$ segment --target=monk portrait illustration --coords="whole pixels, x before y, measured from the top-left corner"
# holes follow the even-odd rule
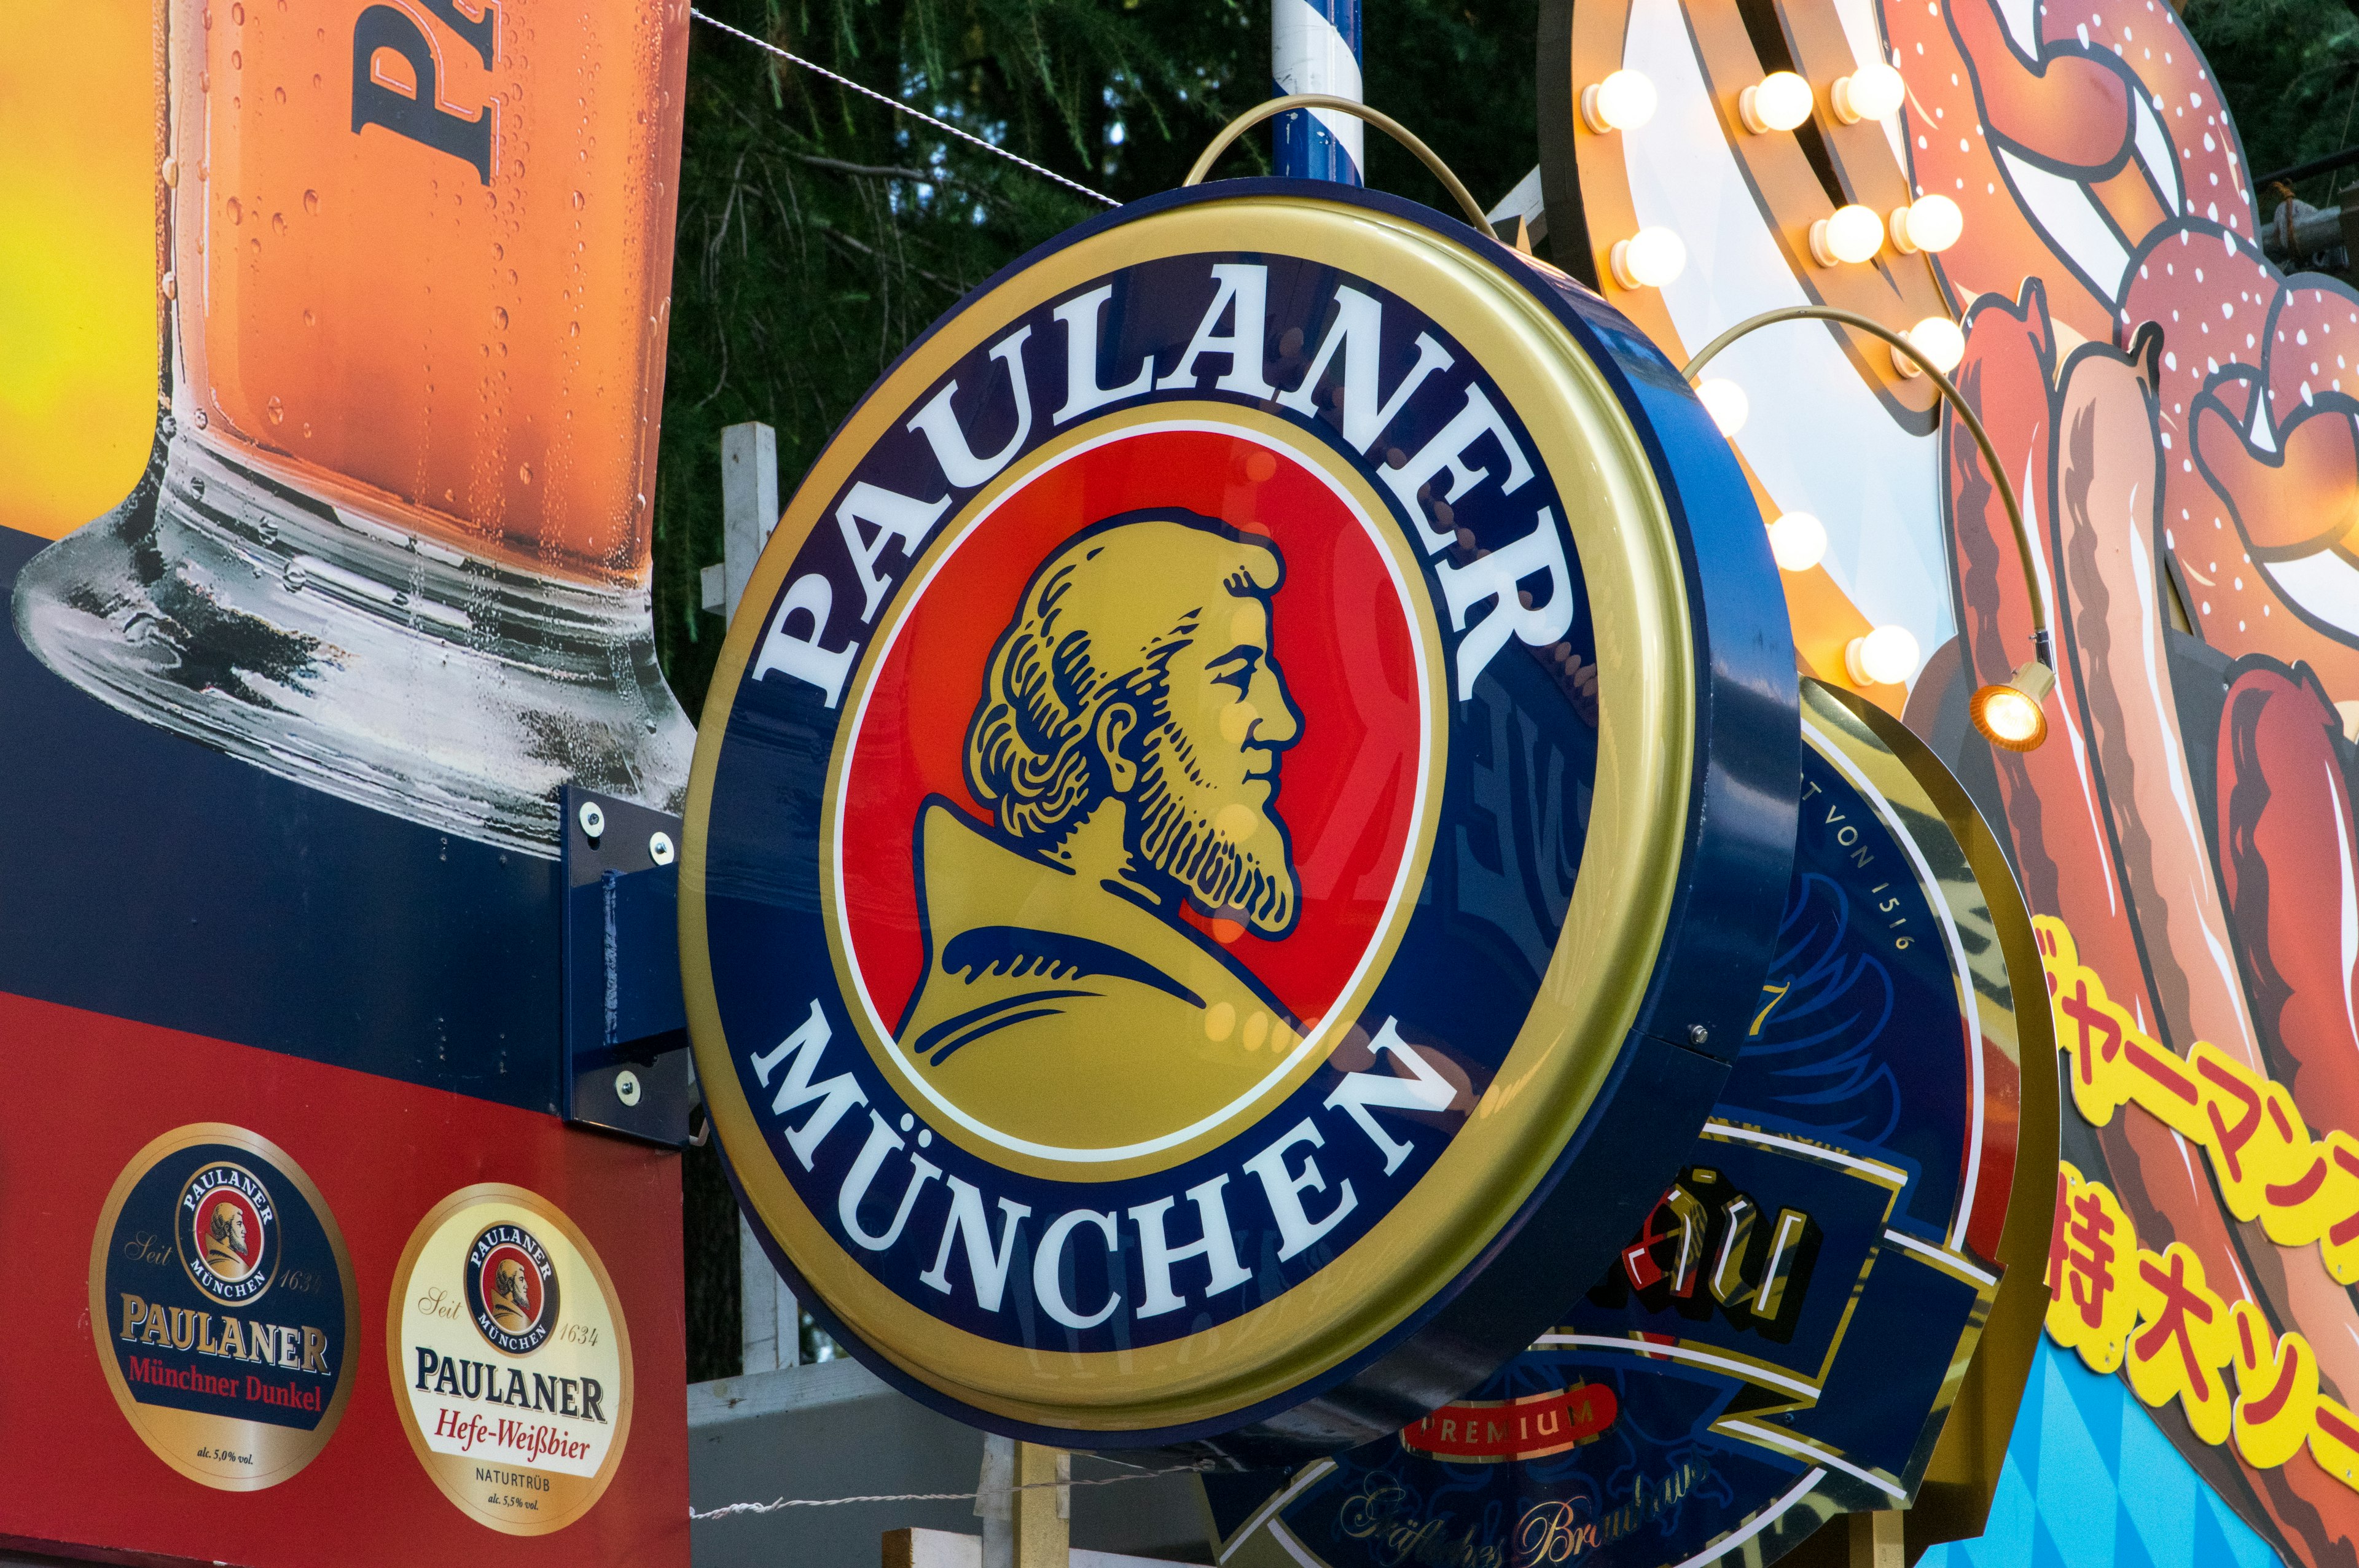
[[[535,1317],[530,1287],[523,1263],[512,1257],[501,1259],[495,1271],[489,1306],[493,1319],[507,1333],[520,1335],[531,1330]]]
[[[1261,1082],[1299,1038],[1296,1022],[1244,966],[1181,916],[1183,908],[1274,938],[1292,931],[1301,901],[1287,827],[1277,809],[1281,759],[1303,728],[1272,652],[1272,601],[1285,568],[1272,542],[1192,514],[1164,510],[1110,518],[1066,543],[1038,567],[992,653],[965,742],[965,777],[988,822],[938,796],[923,806],[916,828],[917,887],[929,960],[897,1033],[906,1053],[948,1098],[1003,1131],[1057,1146],[1118,1146],[1191,1126]]]
[[[233,1282],[243,1280],[253,1271],[252,1246],[244,1212],[236,1204],[225,1199],[215,1203],[207,1217],[204,1247],[205,1265],[215,1276]]]

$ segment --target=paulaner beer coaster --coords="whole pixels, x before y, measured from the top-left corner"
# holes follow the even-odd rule
[[[258,1490],[287,1480],[319,1454],[334,1432],[350,1397],[359,1327],[357,1295],[346,1245],[322,1196],[299,1165],[272,1142],[244,1128],[199,1122],[165,1133],[138,1152],[114,1184],[95,1228],[90,1269],[91,1318],[101,1366],[124,1416],[158,1456],[190,1479],[223,1490]]]
[[[399,1260],[388,1309],[386,1346],[397,1411],[421,1465],[455,1506],[490,1528],[518,1535],[544,1534],[572,1523],[598,1501],[620,1464],[631,1424],[633,1372],[628,1334],[611,1279],[585,1237],[556,1206],[521,1187],[487,1182],[446,1196],[421,1222]]]

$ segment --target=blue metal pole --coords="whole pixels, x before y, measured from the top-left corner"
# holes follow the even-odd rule
[[[1361,0],[1272,0],[1273,87],[1279,95],[1315,92],[1363,102]],[[1276,173],[1291,178],[1323,179],[1356,186],[1363,184],[1363,123],[1348,115],[1316,110],[1296,110],[1281,115],[1275,121],[1273,166]]]

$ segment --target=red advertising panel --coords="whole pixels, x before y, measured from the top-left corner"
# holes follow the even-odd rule
[[[0,453],[25,479],[0,500],[0,808],[23,846],[0,871],[0,1054],[16,1087],[0,1108],[0,1204],[17,1327],[0,1367],[0,1409],[38,1442],[42,1479],[0,1501],[0,1543],[103,1561],[396,1564],[492,1550],[511,1562],[685,1563],[689,1539],[678,1141],[658,1113],[686,1101],[608,1022],[598,1083],[626,1085],[647,1140],[569,1123],[568,889],[560,819],[567,786],[595,789],[635,825],[678,806],[690,730],[656,670],[647,611],[647,547],[688,19],[684,6],[177,0],[147,13],[54,18],[88,46],[46,65],[0,67],[0,190],[54,219],[55,244],[0,259]],[[642,878],[622,902],[634,931],[655,922]]]
[[[55,1004],[0,997],[0,1037],[22,1069],[38,1065],[47,1091],[0,1106],[0,1206],[21,1238],[10,1271],[30,1328],[0,1363],[0,1409],[46,1413],[45,1465],[67,1483],[15,1493],[0,1530],[22,1546],[73,1543],[164,1557],[244,1563],[413,1563],[433,1551],[481,1551],[500,1529],[510,1562],[685,1562],[687,1469],[676,1158],[654,1147],[570,1130],[549,1116]],[[462,1266],[422,1270],[406,1251],[429,1212],[495,1184],[552,1220],[536,1240],[598,1256],[603,1271],[559,1275],[560,1292],[586,1277],[592,1302],[555,1301],[558,1336],[592,1317],[620,1352],[621,1379],[599,1379],[590,1346],[560,1376],[478,1331],[467,1304],[477,1292]],[[239,1304],[182,1305],[222,1281],[171,1225],[184,1182],[148,1203],[111,1203],[127,1175],[155,1162],[149,1134],[192,1128],[211,1145],[269,1141],[245,1159],[276,1218],[248,1238],[293,1236],[304,1209],[332,1224],[342,1276],[310,1268],[291,1238],[266,1289]],[[527,1395],[512,1405],[486,1398],[486,1368]],[[568,1476],[556,1444],[582,1447],[599,1464]],[[474,1433],[470,1448],[431,1442],[441,1431]],[[388,1340],[398,1336],[402,1378],[388,1375]],[[284,1346],[292,1328],[294,1348],[262,1358],[262,1335]],[[62,1107],[80,1108],[71,1136],[60,1136]],[[325,1393],[326,1413],[284,1399]],[[421,1392],[419,1346],[436,1347]],[[435,1374],[457,1362],[457,1393]],[[557,1391],[536,1410],[538,1384]]]

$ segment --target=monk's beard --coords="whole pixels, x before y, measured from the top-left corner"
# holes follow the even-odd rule
[[[1284,828],[1275,815],[1249,803],[1223,803],[1218,790],[1199,774],[1187,741],[1166,726],[1149,742],[1139,791],[1137,854],[1148,864],[1180,882],[1198,906],[1209,914],[1239,920],[1266,935],[1284,935],[1294,925],[1299,893]]]

